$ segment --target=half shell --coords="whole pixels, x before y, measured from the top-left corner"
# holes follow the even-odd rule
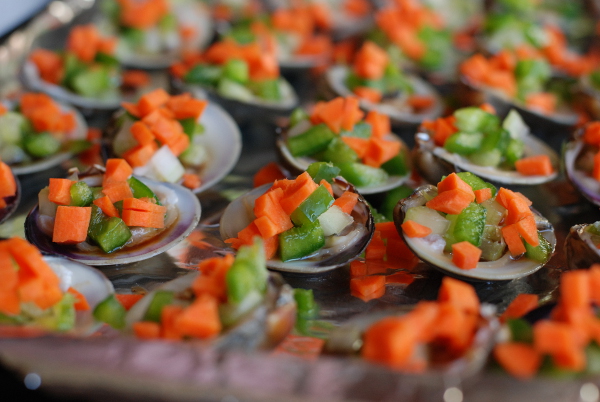
[[[593,264],[600,263],[600,250],[594,242],[593,237],[594,235],[587,231],[588,224],[580,224],[571,227],[569,233],[566,238],[565,243],[566,260],[570,269],[587,269]]]
[[[283,262],[278,258],[267,260],[267,267],[274,270],[288,272],[312,274],[325,272],[343,266],[356,258],[364,251],[374,232],[374,221],[366,202],[360,194],[359,200],[351,214],[354,219],[351,229],[346,235],[338,236],[331,236],[326,239],[326,246],[314,254],[302,259]],[[220,222],[220,232],[223,240],[237,237],[238,233],[254,220],[253,208],[255,200],[270,188],[272,184],[266,184],[251,191],[231,202],[223,213]],[[337,177],[332,185],[335,198],[339,197],[344,191],[357,192],[353,186]]]
[[[574,186],[584,197],[595,205],[600,206],[600,182],[596,180],[585,172],[577,168],[577,160],[585,149],[586,145],[582,140],[583,130],[578,130],[575,134],[573,139],[565,144],[563,148],[564,169],[567,177]]]
[[[439,235],[431,235],[424,238],[413,238],[404,236],[401,226],[404,221],[406,211],[412,207],[425,205],[426,201],[437,195],[437,187],[430,185],[425,185],[416,189],[414,193],[409,197],[399,201],[394,210],[394,222],[397,230],[403,236],[406,243],[419,258],[433,267],[449,275],[474,280],[492,281],[497,280],[512,280],[532,274],[544,266],[546,262],[541,263],[525,258],[515,260],[511,258],[510,253],[506,252],[504,256],[495,261],[480,261],[475,269],[463,270],[454,265],[450,256],[444,252],[440,242],[444,242]],[[535,218],[538,229],[542,235],[550,244],[553,252],[556,246],[556,238],[553,226],[535,210],[531,208]]]
[[[163,205],[167,206],[166,222],[171,222],[163,231],[140,244],[130,247],[126,247],[109,254],[104,253],[97,247],[84,243],[83,247],[61,245],[53,242],[50,236],[46,235],[38,225],[40,213],[36,205],[28,215],[25,224],[25,234],[28,241],[35,245],[43,252],[60,255],[75,261],[95,266],[126,264],[148,259],[171,248],[183,240],[198,224],[201,213],[201,207],[198,198],[190,191],[178,185],[167,183],[156,182],[139,176],[140,180],[156,193]]]

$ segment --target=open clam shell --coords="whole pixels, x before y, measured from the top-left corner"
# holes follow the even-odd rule
[[[550,124],[564,126],[573,126],[578,122],[579,118],[578,114],[570,107],[563,105],[551,114],[544,113],[534,108],[530,108],[526,106],[521,102],[510,98],[502,92],[490,87],[483,85],[475,85],[467,80],[463,77],[461,81],[470,88],[479,91],[483,94],[485,101],[494,106],[499,113],[507,111],[511,108],[516,108],[527,124],[531,126],[540,125],[546,125]]]
[[[404,235],[401,227],[407,210],[412,207],[425,205],[426,201],[437,195],[437,187],[430,185],[425,185],[416,189],[414,193],[409,197],[399,201],[394,210],[394,222],[397,230],[403,236],[406,243],[419,258],[433,267],[447,274],[454,276],[472,280],[492,281],[501,280],[512,280],[532,274],[544,266],[545,262],[541,263],[525,258],[515,260],[511,258],[510,253],[506,252],[504,256],[495,261],[480,261],[475,269],[465,270],[461,269],[452,263],[451,256],[443,252],[443,247],[434,247],[434,242],[444,241],[439,235],[431,235],[424,238],[412,238]],[[556,238],[553,227],[548,220],[543,217],[535,210],[531,208],[535,218],[537,228],[545,239],[550,243],[553,252],[556,246]]]
[[[27,217],[25,224],[25,232],[26,238],[44,252],[63,256],[72,260],[94,266],[127,264],[147,259],[159,254],[171,248],[183,240],[198,224],[201,213],[201,207],[198,198],[190,191],[178,185],[153,181],[140,176],[139,179],[157,194],[163,205],[167,206],[166,222],[170,222],[167,227],[156,235],[143,242],[130,247],[126,247],[109,254],[102,252],[99,248],[84,242],[81,246],[69,246],[51,242],[52,238],[39,227],[40,217],[38,206],[34,207]]]
[[[403,125],[417,125],[426,120],[432,120],[438,117],[442,114],[444,106],[442,99],[434,87],[424,80],[414,75],[406,75],[414,90],[414,94],[419,95],[425,95],[436,99],[433,105],[421,113],[413,113],[407,102],[407,95],[403,93],[377,104],[375,104],[364,99],[360,99],[361,108],[368,110],[375,110],[380,113],[388,115],[394,124]],[[346,81],[349,71],[349,67],[337,65],[328,69],[326,73],[326,79],[327,83],[333,92],[340,96],[353,96],[352,91],[346,86]]]
[[[55,154],[44,158],[36,159],[26,162],[16,163],[10,165],[11,169],[15,175],[24,175],[43,171],[58,165],[70,159],[73,155],[73,153],[66,150],[62,150]],[[75,128],[71,131],[67,133],[65,137],[70,140],[86,140],[88,128],[86,121],[78,110],[64,103],[59,103],[59,106],[62,112],[71,112],[75,118]],[[9,101],[3,101],[3,103],[12,109],[13,103]]]
[[[10,217],[16,210],[20,202],[22,191],[20,182],[14,173],[13,173],[15,180],[17,186],[15,195],[4,199],[7,204],[5,208],[0,208],[0,224]]]
[[[600,263],[600,250],[594,242],[593,239],[594,235],[587,231],[588,224],[579,224],[570,228],[570,230],[565,240],[566,261],[570,269],[586,269],[595,263]]]
[[[190,92],[195,97],[201,99],[207,99],[218,104],[231,113],[236,120],[241,117],[255,119],[264,117],[265,114],[275,116],[287,116],[299,104],[299,99],[295,91],[289,82],[281,77],[282,85],[282,99],[279,101],[268,101],[255,97],[252,101],[248,102],[225,97],[221,95],[213,88],[196,85],[188,84],[176,78],[172,78],[171,85],[176,92]]]
[[[592,177],[586,172],[577,168],[577,160],[585,149],[585,145],[581,138],[584,131],[580,130],[574,135],[574,139],[566,143],[563,149],[563,155],[565,174],[570,181],[587,200],[600,207],[600,183]]]
[[[351,214],[354,219],[351,229],[346,235],[336,236],[330,236],[326,241],[326,246],[313,254],[302,259],[283,262],[278,258],[274,258],[267,261],[267,267],[274,270],[297,273],[315,274],[329,271],[342,266],[357,258],[364,250],[372,237],[374,230],[374,221],[366,202],[360,194],[359,200]],[[238,233],[254,220],[253,208],[255,200],[269,189],[272,185],[266,184],[251,191],[231,202],[223,213],[220,222],[220,233],[223,240],[237,237]],[[332,185],[335,198],[339,197],[344,191],[357,191],[353,186],[341,179],[335,179]]]
[[[232,326],[228,327],[217,337],[208,341],[197,340],[193,342],[206,343],[217,349],[229,349],[233,348],[250,350],[261,349],[266,349],[276,346],[293,328],[296,317],[296,306],[293,294],[293,289],[285,283],[281,276],[275,273],[269,273],[267,292],[263,300],[253,309],[244,315]],[[134,322],[142,321],[156,291],[152,291],[136,303],[129,311],[126,317],[126,327],[130,331]],[[183,292],[190,288],[195,279],[200,273],[195,271],[168,282],[159,287],[160,290]]]
[[[185,43],[185,48],[196,50],[204,48],[212,39],[214,29],[213,22],[207,5],[201,2],[185,0],[185,1],[171,2],[173,14],[175,15],[179,25],[193,27],[196,31],[194,36],[190,41]],[[133,51],[121,40],[118,44],[116,50],[116,58],[124,65],[131,67],[146,69],[163,69],[167,68],[175,62],[180,57],[183,46],[177,48],[156,53],[145,53]]]
[[[186,172],[198,175],[201,179],[200,187],[193,189],[193,193],[199,193],[215,185],[227,175],[235,166],[240,156],[242,148],[242,137],[238,126],[229,113],[213,102],[209,102],[198,121],[204,126],[204,132],[200,137],[201,144],[205,147],[207,158],[206,162],[199,166],[185,166]],[[132,119],[121,113],[116,115],[112,125],[107,131],[107,136],[110,140],[113,154],[122,157],[115,150],[114,143],[118,141],[120,130],[129,130]]]
[[[415,136],[414,161],[415,165],[421,174],[429,181],[433,183],[439,182],[443,176],[453,172],[468,171],[486,180],[505,185],[536,185],[551,181],[557,177],[560,160],[557,153],[543,141],[532,135],[523,136],[524,148],[524,156],[530,156],[543,154],[548,155],[555,170],[551,175],[525,176],[514,170],[506,170],[494,167],[476,165],[463,156],[448,151],[442,147],[436,146],[429,132],[418,132]]]
[[[310,164],[317,161],[309,157],[295,157],[291,154],[287,144],[287,139],[291,136],[302,133],[302,131],[298,132],[298,128],[303,129],[299,123],[298,125],[289,130],[283,130],[278,136],[276,142],[277,151],[283,163],[292,173],[299,174],[307,169]],[[408,180],[410,176],[410,171],[406,175],[402,176],[394,175],[390,175],[388,179],[383,183],[378,185],[365,187],[357,187],[357,191],[363,194],[372,194],[384,192],[401,185]],[[405,160],[409,161],[408,151],[408,146],[398,137],[392,133],[385,139],[399,141],[402,145],[401,152],[406,152],[406,156]],[[308,125],[303,128],[308,128]]]
[[[481,306],[479,324],[471,345],[462,356],[449,362],[437,363],[432,361],[426,373],[442,375],[457,375],[462,378],[466,378],[476,374],[483,368],[494,345],[494,341],[500,325],[495,315],[495,306],[485,304]],[[325,351],[329,353],[348,356],[356,354],[362,346],[362,336],[369,327],[378,321],[387,317],[404,315],[410,312],[415,306],[402,306],[360,315],[354,318],[331,331],[325,345]],[[437,356],[429,356],[434,358]]]

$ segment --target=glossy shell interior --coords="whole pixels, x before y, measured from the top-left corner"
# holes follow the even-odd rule
[[[600,250],[592,240],[592,234],[586,231],[588,224],[580,224],[572,227],[571,228],[565,240],[566,260],[570,269],[587,269],[593,264],[600,263]]]
[[[64,151],[59,151],[58,153],[45,158],[34,160],[30,162],[20,163],[11,165],[11,169],[15,175],[22,175],[39,172],[48,169],[68,160],[74,155],[70,152]],[[62,112],[72,112],[75,118],[76,126],[71,132],[67,133],[68,139],[79,140],[84,140],[87,136],[88,127],[85,120],[79,111],[72,107],[63,103],[58,103]],[[3,103],[12,109],[13,102],[5,101]]]
[[[583,150],[585,144],[579,139],[584,132],[580,131],[575,135],[575,139],[566,143],[563,150],[564,166],[566,176],[585,198],[594,204],[600,207],[600,183],[585,172],[576,168],[576,163],[577,159]]]
[[[274,270],[297,273],[314,274],[329,271],[342,266],[357,258],[365,249],[372,236],[374,229],[374,221],[366,202],[363,197],[359,195],[359,201],[352,212],[356,224],[358,223],[361,230],[355,229],[345,236],[338,236],[333,247],[320,249],[317,256],[284,262],[277,258],[267,260],[267,267]],[[253,190],[231,202],[224,211],[220,221],[220,230],[221,236],[224,240],[237,237],[238,233],[254,220],[253,208],[255,200],[270,188],[272,184],[266,184]],[[340,179],[336,179],[332,185],[335,197],[339,197],[345,190],[356,191],[353,186]]]
[[[414,75],[407,75],[416,95],[426,95],[435,98],[435,104],[422,113],[413,113],[406,101],[406,94],[400,93],[394,98],[383,103],[375,104],[360,98],[361,109],[369,110],[375,110],[380,113],[388,115],[394,124],[405,125],[417,125],[426,120],[432,120],[438,117],[442,114],[444,106],[441,98],[435,88],[424,80]],[[345,66],[333,66],[327,70],[326,75],[327,84],[338,96],[349,96],[353,95],[350,89],[346,86],[345,81],[350,69]]]
[[[515,170],[506,170],[495,167],[481,166],[472,163],[466,158],[458,154],[452,153],[441,147],[436,146],[429,132],[420,132],[415,135],[415,164],[427,180],[431,182],[438,182],[442,176],[452,172],[469,171],[485,180],[505,185],[537,185],[551,181],[557,177],[560,163],[559,155],[543,141],[532,135],[527,135],[523,138],[524,146],[524,156],[548,155],[555,170],[551,175],[524,176]]]
[[[394,222],[399,233],[403,236],[406,243],[410,248],[420,259],[443,272],[452,276],[474,280],[488,281],[511,280],[530,275],[543,267],[546,263],[540,263],[527,258],[513,259],[508,252],[497,261],[480,261],[475,269],[465,270],[461,269],[452,263],[452,257],[441,250],[432,248],[432,243],[441,237],[436,235],[431,235],[424,238],[412,238],[403,235],[401,226],[404,221],[406,211],[411,207],[425,205],[426,199],[430,199],[437,195],[437,187],[430,185],[425,185],[416,189],[410,197],[399,201],[394,210]],[[542,235],[551,245],[553,252],[556,245],[556,238],[553,227],[548,221],[532,208],[538,229]]]
[[[156,236],[138,245],[121,249],[109,254],[104,253],[98,247],[92,247],[81,249],[75,246],[62,245],[57,243],[53,243],[51,238],[40,229],[37,222],[39,214],[38,206],[34,207],[27,217],[25,224],[25,230],[26,238],[44,252],[63,256],[72,260],[94,266],[127,264],[150,258],[171,248],[183,240],[198,224],[201,213],[201,208],[198,198],[190,191],[178,185],[167,183],[160,183],[139,176],[138,179],[152,189],[161,199],[162,204],[167,206],[167,221],[172,215],[173,223]],[[170,193],[168,201],[161,198],[161,194]]]
[[[293,290],[277,273],[270,273],[267,292],[260,304],[240,318],[235,324],[227,328],[216,338],[206,341],[196,339],[192,342],[208,343],[217,349],[227,349],[232,348],[249,350],[270,348],[278,344],[294,326],[296,316],[296,306],[293,294]],[[135,304],[129,311],[126,317],[126,327],[130,332],[133,323],[142,320],[157,290],[146,295]],[[199,273],[195,271],[161,285],[158,289],[167,291],[182,292],[190,288]]]
[[[277,150],[285,165],[294,173],[299,174],[307,169],[310,164],[317,161],[309,157],[295,157],[291,154],[287,144],[287,138],[294,135],[301,134],[304,130],[309,128],[311,125],[302,125],[305,127],[300,127],[301,123],[289,130],[283,130],[278,136],[276,142]],[[360,187],[356,188],[362,194],[372,194],[384,192],[401,185],[408,180],[410,176],[410,172],[403,176],[394,175],[389,177],[385,183],[376,186]],[[391,133],[385,139],[399,141],[402,145],[401,152],[408,150],[408,146],[395,134]],[[411,159],[407,156],[406,160]],[[298,133],[298,127],[301,131]]]

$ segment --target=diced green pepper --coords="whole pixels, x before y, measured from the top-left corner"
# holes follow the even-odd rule
[[[69,205],[74,206],[82,207],[89,206],[93,201],[94,197],[91,189],[84,181],[79,181],[70,186],[71,204]]]
[[[329,143],[327,147],[323,152],[319,154],[318,158],[327,161],[331,162],[335,164],[347,162],[357,162],[359,158],[356,152],[349,146],[339,137],[334,137]]]
[[[473,153],[480,149],[483,139],[483,134],[476,132],[472,133],[462,132],[458,132],[453,134],[448,138],[444,144],[444,148],[450,152],[455,153],[462,155],[468,155]]]
[[[125,245],[132,235],[130,229],[121,218],[115,217],[107,217],[97,205],[92,205],[92,215],[88,230],[88,235],[92,241],[98,245],[105,253],[110,253],[120,248]]]
[[[490,188],[492,192],[492,197],[496,195],[497,190],[495,186],[488,182],[486,182],[479,177],[474,174],[470,172],[460,172],[456,174],[464,181],[471,186],[474,191],[486,188]]]
[[[292,228],[284,232],[279,235],[281,261],[287,261],[302,258],[309,255],[323,247],[325,244],[325,237],[322,229],[318,221],[314,222],[314,223]]]
[[[359,163],[345,162],[343,163],[335,164],[340,168],[341,174],[344,178],[354,185],[360,187],[364,187],[378,185],[386,182],[389,176],[384,170]]]
[[[235,264],[227,271],[226,278],[228,302],[237,304],[243,301],[245,297],[253,291],[254,287],[254,277],[251,269],[248,263],[238,262],[240,263]]]
[[[307,120],[309,117],[308,113],[303,109],[303,108],[299,107],[293,110],[290,116],[290,126],[292,127],[299,123],[300,121]]]
[[[220,78],[222,73],[222,68],[218,66],[203,64],[199,64],[191,68],[184,77],[184,81],[191,84],[205,85],[212,86],[216,85]]]
[[[400,153],[381,165],[381,168],[389,174],[392,175],[403,176],[409,173],[408,165],[406,161],[406,154],[401,151]]]
[[[70,83],[71,86],[74,91],[79,94],[86,97],[99,97],[101,96],[113,88],[110,69],[105,67],[98,67],[85,70],[74,76]]]
[[[511,139],[508,144],[505,152],[505,156],[507,163],[512,166],[517,160],[521,159],[524,153],[524,144],[521,140],[517,139]]]
[[[552,247],[548,241],[538,231],[539,245],[537,246],[532,246],[525,242],[524,243],[526,250],[525,257],[529,258],[535,261],[543,263],[547,261],[551,256],[552,251]]]
[[[308,224],[315,222],[319,216],[329,208],[333,204],[334,199],[325,186],[321,185],[302,202],[292,213],[290,217],[293,223],[297,226]]]
[[[363,138],[367,139],[371,137],[372,133],[372,128],[371,124],[362,122],[354,125],[353,131],[347,131],[343,130],[340,134],[342,136],[347,136]]]
[[[144,315],[143,320],[146,321],[151,321],[159,323],[161,322],[161,317],[162,311],[164,307],[173,303],[174,297],[174,291],[157,290],[152,298]]]
[[[597,222],[590,224],[585,228],[586,231],[592,234],[600,236],[600,221],[597,221]]]
[[[476,246],[479,247],[481,243],[481,238],[485,227],[486,213],[486,209],[478,204],[472,203],[457,215],[456,221],[454,224],[452,235],[455,244],[463,241],[467,241]],[[447,219],[451,215],[447,215]]]
[[[313,293],[313,289],[308,289],[294,288],[294,298],[296,302],[297,308],[297,316],[304,318],[313,318],[317,314],[318,308],[317,304],[315,302]]]
[[[245,60],[239,59],[231,59],[223,66],[222,76],[232,80],[239,83],[244,84],[248,82],[249,78],[249,70],[248,65]]]
[[[32,134],[25,136],[23,141],[23,145],[26,151],[31,155],[35,157],[45,157],[54,154],[59,151],[61,144],[59,140],[49,132],[44,132],[36,134]]]
[[[266,259],[264,251],[263,240],[256,236],[252,245],[241,246],[237,253],[233,266],[240,264],[245,265],[250,270],[253,280],[250,282],[253,283],[252,288],[262,294],[266,291],[267,286],[268,274],[266,267]]]
[[[185,119],[178,120],[182,126],[184,133],[188,135],[192,141],[195,136],[203,134],[205,130],[203,125],[194,118],[189,118]]]
[[[133,176],[127,180],[130,188],[131,188],[134,198],[153,198],[158,205],[162,205],[156,194],[147,186],[142,182],[138,179]]]
[[[97,305],[93,311],[93,315],[96,320],[106,323],[116,329],[121,329],[125,327],[125,319],[126,311],[122,304],[117,300],[113,293]]]
[[[255,94],[259,97],[263,99],[271,101],[275,101],[280,100],[282,95],[280,89],[280,83],[279,79],[269,79],[267,80],[257,81],[250,83],[253,89]]]
[[[325,150],[330,142],[337,136],[326,124],[318,124],[310,128],[304,133],[288,138],[287,144],[291,154],[296,157],[310,155]]]
[[[503,128],[499,128],[485,133],[481,146],[481,151],[487,151],[498,150],[502,153],[505,151],[511,138],[509,131]]]
[[[489,113],[478,107],[467,107],[456,110],[453,115],[456,119],[454,124],[460,132],[469,133],[477,133],[488,132],[495,129],[500,126],[500,121],[498,117],[493,114]]]
[[[493,149],[486,151],[477,151],[473,153],[468,155],[468,159],[473,163],[479,166],[493,167],[497,167],[502,161],[502,152],[498,149]]]
[[[340,169],[336,166],[331,163],[327,162],[314,162],[308,166],[307,170],[306,170],[316,183],[320,183],[323,179],[331,183],[335,177],[337,177],[340,173]]]
[[[515,342],[522,342],[530,344],[533,340],[533,331],[532,327],[530,323],[523,319],[509,319],[506,323],[510,331],[511,335],[511,340]]]

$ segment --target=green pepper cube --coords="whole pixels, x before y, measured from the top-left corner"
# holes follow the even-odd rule
[[[467,241],[478,247],[481,245],[481,240],[485,226],[486,216],[487,210],[479,204],[471,203],[458,215],[454,229],[454,233],[453,234],[457,243],[463,241]]]
[[[115,217],[107,217],[97,205],[92,205],[92,215],[88,230],[88,237],[106,253],[110,253],[120,248],[125,245],[132,235],[130,229],[121,218]]]
[[[121,329],[125,327],[125,319],[126,311],[122,304],[117,299],[113,293],[97,305],[93,311],[93,315],[96,320],[106,323],[116,329]]]
[[[202,85],[207,85],[209,86],[216,85],[220,78],[222,74],[222,67],[218,66],[202,64],[198,64],[191,69],[184,77],[184,81],[188,83]]]
[[[515,162],[523,157],[525,147],[523,141],[516,139],[511,139],[508,144],[504,154],[507,162],[512,166]]]
[[[190,138],[191,142],[195,136],[200,135],[204,133],[204,126],[200,123],[194,118],[187,118],[179,120],[179,121],[182,126],[184,133]]]
[[[474,191],[486,188],[490,188],[492,192],[492,197],[496,195],[497,190],[495,186],[488,182],[486,182],[482,179],[474,174],[470,172],[460,172],[456,174],[464,181],[471,186]]]
[[[55,136],[48,132],[42,132],[42,133],[26,135],[23,140],[23,146],[28,153],[34,157],[45,157],[54,154],[59,151],[61,144],[59,140]]]
[[[130,188],[131,188],[132,192],[134,198],[152,198],[156,201],[158,205],[162,205],[159,200],[157,196],[151,189],[138,179],[132,176],[127,180]]]
[[[371,124],[362,122],[354,125],[353,131],[347,131],[343,130],[340,134],[342,136],[348,136],[362,138],[367,139],[371,137],[372,133],[372,128]]]
[[[84,181],[79,181],[75,183],[70,187],[71,202],[71,206],[83,207],[91,205],[94,199],[94,195],[90,187]]]
[[[319,155],[319,159],[331,162],[335,164],[339,163],[350,162],[358,162],[359,160],[358,154],[348,145],[339,137],[334,137],[329,143],[324,151]]]
[[[535,261],[542,263],[547,261],[551,257],[552,251],[552,247],[550,243],[538,232],[539,246],[532,246],[525,242],[524,243],[526,251],[524,256]]]
[[[294,298],[296,302],[297,308],[297,316],[305,318],[311,318],[315,316],[317,312],[318,308],[317,304],[315,303],[313,291],[312,289],[308,289],[294,288]]]
[[[254,277],[250,262],[244,261],[239,261],[233,265],[227,272],[226,276],[227,294],[229,302],[238,304],[242,302],[246,296],[254,290]]]
[[[401,151],[398,155],[396,155],[381,165],[381,168],[385,171],[390,175],[404,176],[404,175],[408,174],[409,170],[407,162],[407,155]]]
[[[345,162],[336,164],[340,169],[340,175],[354,185],[360,187],[364,187],[378,185],[384,183],[388,180],[389,176],[385,170],[366,165],[359,163]]]
[[[306,120],[308,120],[310,116],[309,115],[303,108],[299,107],[293,110],[290,116],[290,127],[294,126],[300,122]]]
[[[231,59],[227,61],[223,68],[222,76],[239,83],[244,84],[249,81],[249,69],[248,65],[245,60],[239,59]]]
[[[448,138],[444,144],[444,148],[450,152],[455,153],[462,155],[468,155],[473,153],[480,149],[483,139],[483,134],[477,132],[473,133],[462,132],[458,132],[453,134]]]
[[[530,323],[523,319],[509,319],[506,323],[510,331],[512,341],[517,342],[532,343],[533,339],[533,331],[532,327]]]
[[[294,157],[310,155],[325,150],[330,142],[336,137],[336,134],[323,123],[311,127],[305,132],[296,136],[290,137],[288,138],[287,143],[289,150]]]
[[[306,170],[316,183],[320,183],[323,179],[331,183],[335,177],[337,177],[340,173],[340,169],[331,163],[327,162],[314,162],[308,166],[307,170]]]
[[[233,267],[239,264],[245,264],[251,272],[253,280],[250,282],[253,283],[252,289],[256,290],[263,294],[266,290],[268,277],[268,272],[266,268],[266,257],[265,257],[263,240],[259,237],[255,237],[253,244],[240,247],[237,253],[236,258],[232,266]]]
[[[502,154],[505,151],[511,138],[509,131],[503,128],[499,128],[485,133],[481,146],[481,151],[486,151],[499,150]]]
[[[453,115],[456,118],[455,125],[459,131],[467,133],[488,132],[500,126],[500,120],[496,115],[489,113],[478,107],[467,107],[456,110]]]
[[[318,221],[299,227],[292,228],[284,232],[279,235],[280,251],[281,260],[285,262],[290,260],[299,259],[307,256],[322,248],[325,244],[325,238],[324,233]]]
[[[174,297],[174,291],[156,290],[152,298],[144,315],[143,320],[146,321],[161,322],[161,314],[164,307],[173,303]]]
[[[300,226],[312,223],[333,204],[334,199],[325,186],[321,185],[302,202],[292,213],[290,217],[292,221],[296,226]]]

